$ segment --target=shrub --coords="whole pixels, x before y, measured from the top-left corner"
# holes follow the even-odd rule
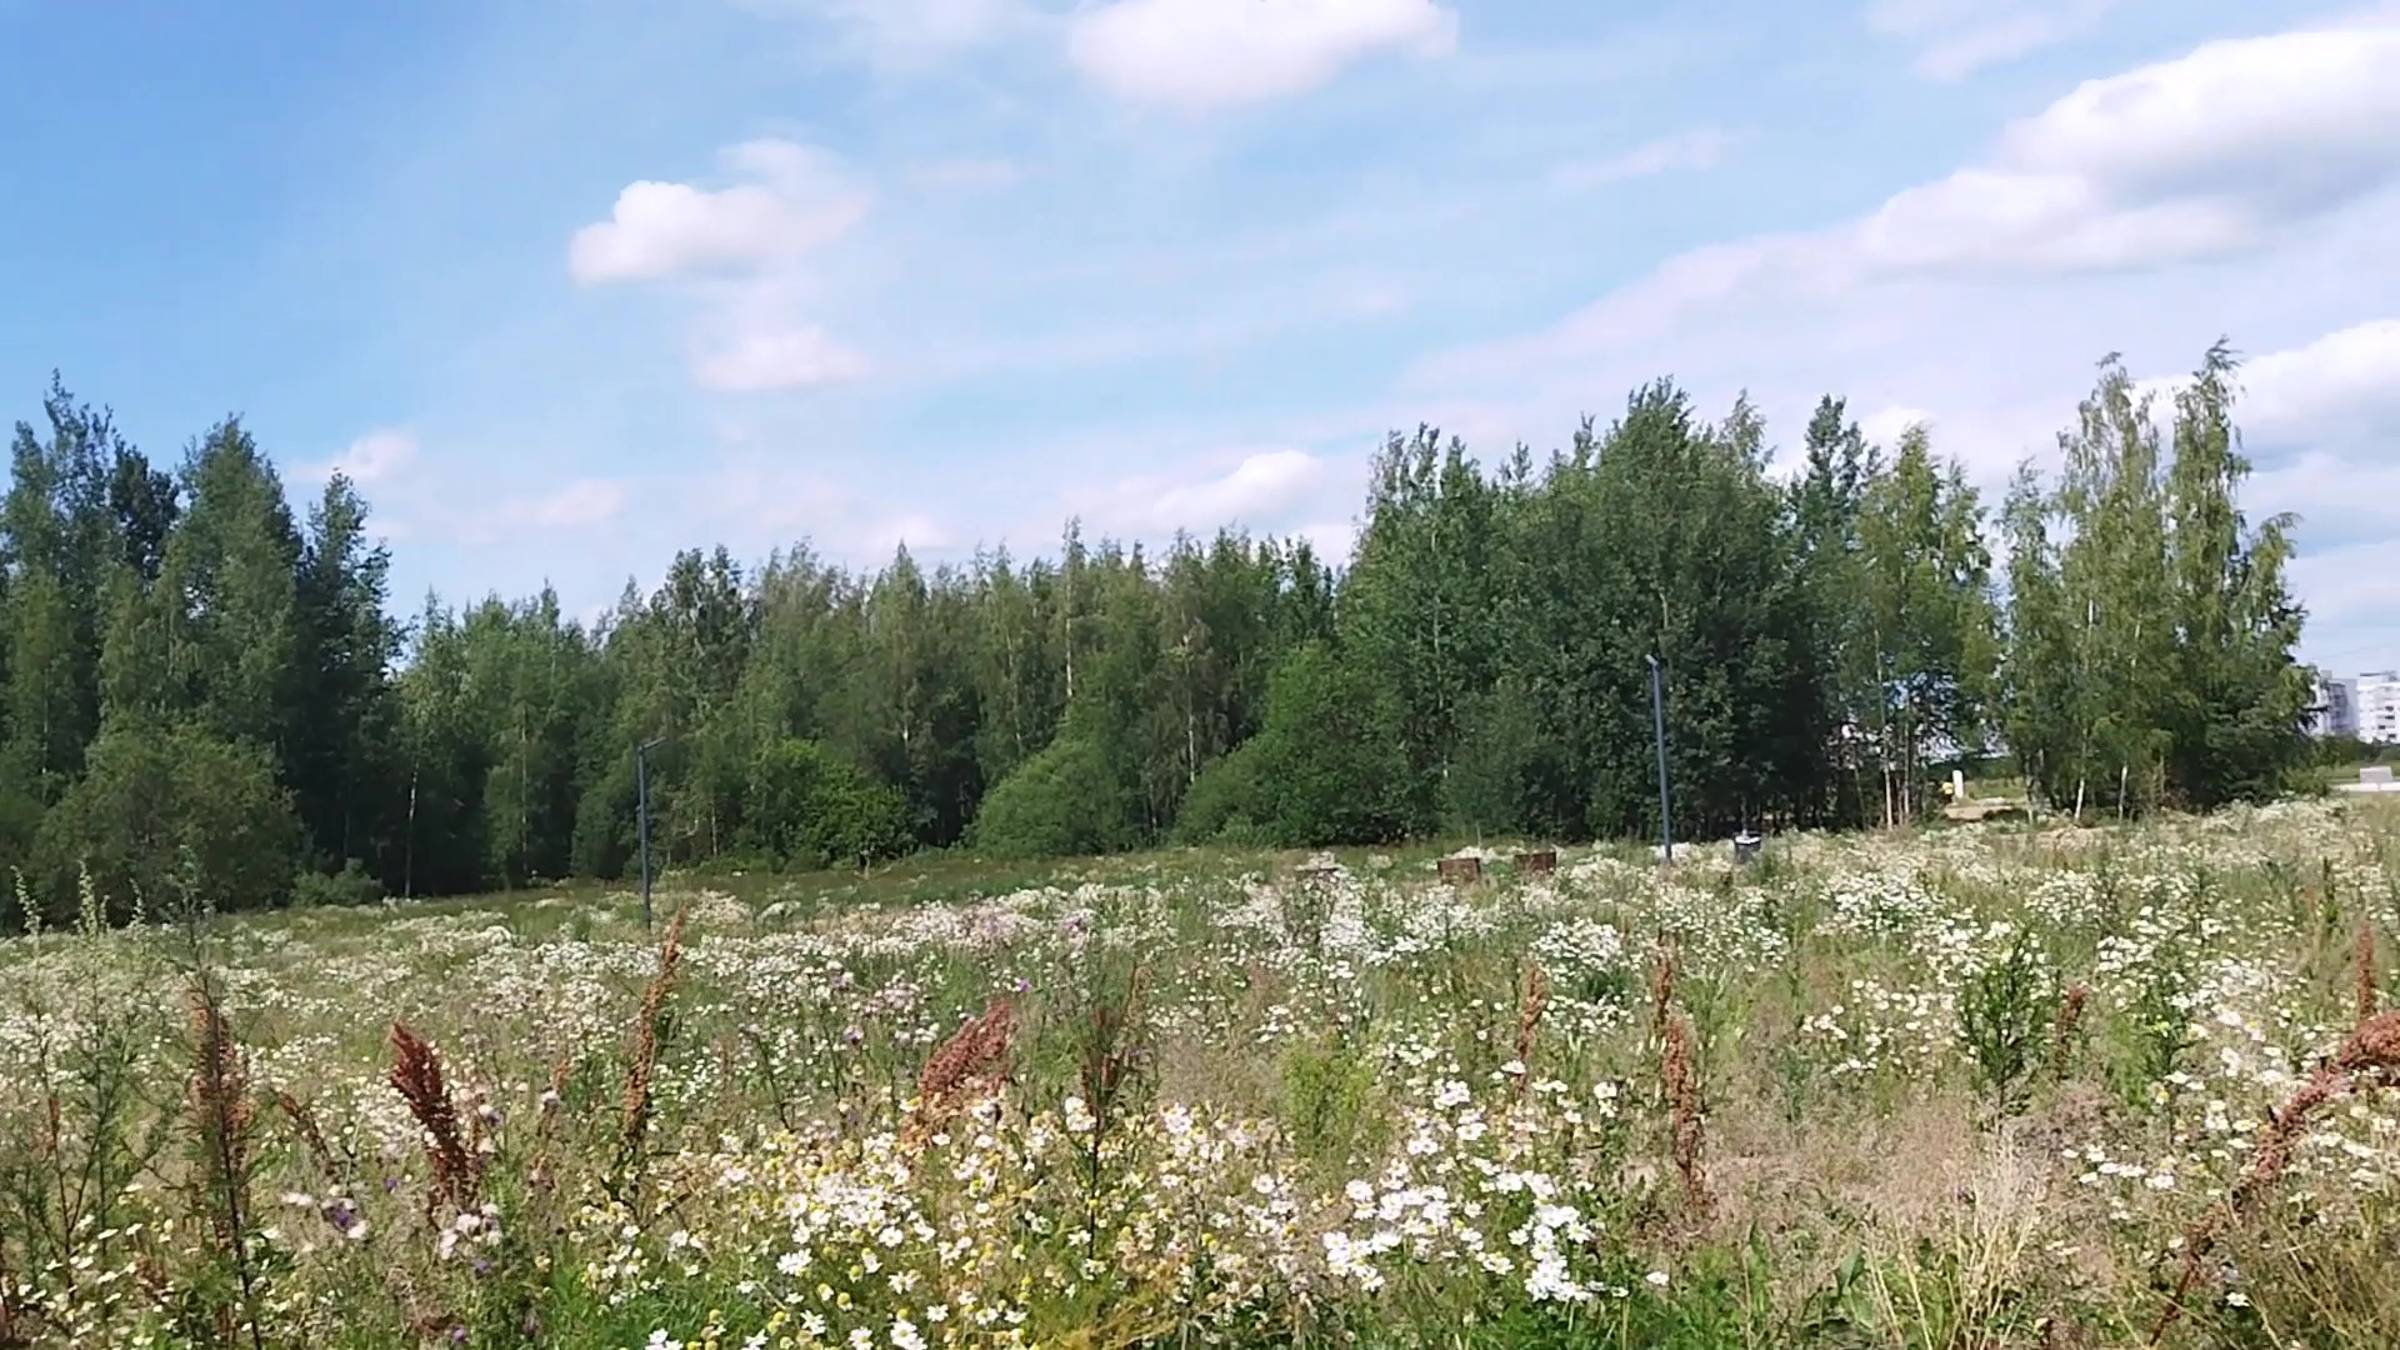
[[[58,803],[40,826],[36,862],[54,906],[74,895],[80,865],[86,865],[116,919],[129,913],[137,892],[154,915],[183,900],[216,910],[280,905],[290,892],[299,848],[299,828],[288,794],[277,783],[269,753],[251,745],[223,740],[196,727],[114,721],[91,749],[86,774]]]
[[[1975,1061],[1980,1080],[2004,1111],[2018,1104],[2020,1089],[2036,1061],[2036,1053],[2057,1006],[2038,945],[2030,934],[2020,930],[2001,959],[1967,978],[1957,1000],[1960,1032]]]
[[[1396,706],[1389,693],[1363,671],[1346,664],[1332,648],[1321,642],[1299,647],[1278,666],[1271,682],[1257,770],[1275,806],[1269,829],[1278,843],[1295,846],[1386,841],[1406,835],[1417,822],[1408,800],[1409,769]]]
[[[1560,738],[1545,728],[1534,693],[1512,677],[1465,701],[1458,740],[1442,790],[1444,812],[1452,828],[1469,835],[1518,834],[1532,837],[1573,835],[1581,826],[1583,786],[1577,783]]]
[[[1138,834],[1127,800],[1100,749],[1081,737],[1064,736],[1021,765],[986,796],[971,834],[976,848],[1000,856],[1033,857],[1098,853],[1131,846]]]
[[[1193,781],[1180,810],[1174,832],[1177,842],[1192,844],[1215,842],[1253,842],[1265,833],[1265,824],[1273,819],[1274,807],[1266,792],[1267,784],[1260,771],[1264,741],[1255,737],[1207,765]]]
[[[1344,1039],[1336,1037],[1319,1044],[1296,1042],[1286,1054],[1283,1067],[1285,1126],[1293,1143],[1303,1156],[1337,1167],[1346,1164],[1362,1133],[1373,1129],[1379,1117],[1373,1109],[1377,1065]]]
[[[873,780],[854,764],[814,740],[788,739],[769,744],[752,759],[748,775],[744,846],[787,865],[813,866],[892,856],[906,850],[910,841],[906,805],[899,793]]]
[[[385,892],[380,882],[365,871],[360,859],[348,859],[340,872],[331,874],[304,868],[294,879],[291,895],[292,903],[301,906],[328,906],[351,907],[375,904],[383,898]]]

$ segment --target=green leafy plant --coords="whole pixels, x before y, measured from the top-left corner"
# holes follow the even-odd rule
[[[1958,995],[1959,1030],[1973,1057],[1981,1085],[2002,1110],[2019,1106],[2032,1069],[2040,1062],[2045,1035],[2054,1019],[2051,978],[2040,946],[2029,931],[2017,930],[2002,956],[1967,978]]]

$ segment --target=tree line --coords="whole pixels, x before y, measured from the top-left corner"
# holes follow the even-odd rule
[[[746,568],[723,548],[679,553],[654,591],[634,586],[595,624],[566,618],[554,592],[392,613],[388,559],[354,483],[335,473],[303,511],[237,418],[208,429],[168,473],[53,380],[39,425],[19,423],[0,521],[0,856],[35,921],[96,897],[114,911],[453,892],[626,872],[636,843],[636,745],[647,745],[653,847],[669,864],[809,868],[954,845],[1016,855],[1101,851],[1175,840],[1307,845],[1453,832],[1570,838],[1656,829],[1647,660],[1663,665],[1677,831],[1896,823],[1921,816],[1933,764],[2006,751],[2044,803],[2089,817],[2269,795],[2305,760],[2310,677],[2293,657],[2303,615],[2284,584],[2292,523],[2244,518],[2234,357],[2219,343],[2168,408],[2144,396],[2112,358],[2067,433],[2058,475],[2023,470],[1996,517],[1920,426],[1879,447],[1828,397],[1806,425],[1797,475],[1771,476],[1766,426],[1746,398],[1711,422],[1669,381],[1646,386],[1542,460],[1521,446],[1490,469],[1431,429],[1391,436],[1373,462],[1353,557],[1338,571],[1306,544],[1228,530],[1151,549],[1066,530],[1054,553],[1021,562],[1003,548],[928,570],[903,548],[880,570],[855,572],[799,546]]]

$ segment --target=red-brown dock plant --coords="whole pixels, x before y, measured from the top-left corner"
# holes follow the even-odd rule
[[[2089,986],[2079,982],[2067,989],[2062,996],[2053,1026],[2051,1065],[2053,1074],[2063,1077],[2066,1073],[2089,997]]]
[[[912,1137],[918,1140],[941,1127],[948,1119],[994,1093],[1006,1077],[1015,1028],[1013,1008],[1009,1000],[1003,997],[992,1000],[981,1014],[970,1019],[938,1046],[921,1070],[918,1085],[918,1111],[912,1126]]]
[[[677,909],[659,948],[656,968],[643,993],[629,1054],[624,1088],[619,1151],[614,1176],[621,1185],[628,1173],[637,1171],[644,1151],[653,1111],[652,1087],[661,1042],[667,1034],[667,1003],[681,960],[680,940],[688,912],[688,901]]]
[[[1531,1067],[1540,1025],[1550,1001],[1551,985],[1545,970],[1537,964],[1529,967],[1524,978],[1520,997],[1515,1044],[1516,1059],[1525,1071],[1518,1077],[1518,1088],[1521,1096],[1533,1077]]]
[[[254,1165],[253,1142],[254,1109],[241,1052],[224,1017],[218,993],[208,974],[197,976],[189,994],[194,1035],[193,1066],[186,1093],[194,1131],[196,1187],[216,1256],[232,1274],[238,1294],[240,1323],[254,1347],[263,1344],[255,1313],[254,1282],[248,1248],[252,1219],[249,1190]],[[219,1343],[231,1345],[237,1340],[236,1309],[219,1304],[212,1312]]]
[[[2321,1110],[2367,1074],[2400,1074],[2400,1010],[2364,1017],[2333,1058],[2318,1067],[2273,1114],[2247,1165],[2223,1203],[2193,1223],[2184,1235],[2184,1255],[2176,1284],[2151,1336],[2150,1345],[2159,1345],[2181,1315],[2187,1298],[2198,1281],[2204,1261],[2222,1236],[2245,1216],[2286,1171],[2297,1148]]]
[[[1677,954],[1672,942],[1661,939],[1651,973],[1652,1026],[1655,1034],[1665,1036],[1675,993],[1678,968]]]
[[[1681,1179],[1688,1208],[1694,1215],[1705,1217],[1711,1206],[1703,1162],[1704,1134],[1693,1028],[1686,1016],[1673,1013],[1666,1022],[1661,1069],[1670,1113],[1672,1157]]]
[[[429,1211],[441,1204],[465,1211],[477,1202],[481,1179],[481,1157],[467,1144],[436,1048],[401,1023],[395,1022],[389,1037],[395,1061],[387,1077],[419,1125],[433,1178],[428,1198]]]

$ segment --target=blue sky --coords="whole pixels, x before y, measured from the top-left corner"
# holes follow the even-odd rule
[[[344,6],[0,3],[0,392],[0,415],[30,416],[51,367],[165,459],[222,413],[240,411],[302,494],[334,463],[358,477],[393,545],[399,595],[523,593],[550,579],[573,611],[591,613],[682,545],[723,541],[748,558],[805,537],[845,560],[1048,548],[1070,514],[1092,531],[1153,539],[1230,520],[1343,548],[1382,429],[1432,420],[1496,459],[1518,440],[1546,450],[1646,378],[1671,373],[1714,410],[1749,389],[1786,445],[1819,392],[1838,392],[1885,438],[1918,418],[1994,492],[2022,456],[2045,456],[2104,352],[2163,382],[2222,332],[2248,355],[2255,509],[2302,512],[2309,657],[2346,672],[2400,658],[2400,11],[2379,7],[2074,0],[1869,0],[1847,5],[1425,0],[744,0]]]

